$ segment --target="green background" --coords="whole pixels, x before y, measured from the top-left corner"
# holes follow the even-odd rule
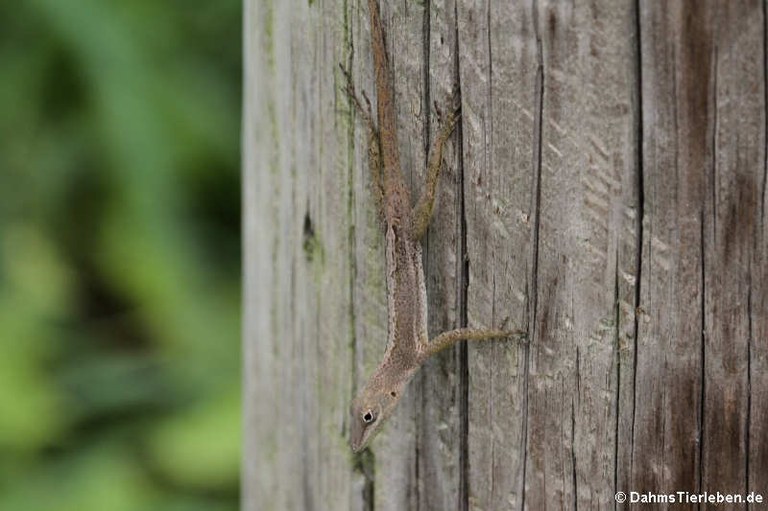
[[[234,510],[238,508],[240,439],[240,211],[239,152],[241,9],[239,0],[28,0],[0,3],[0,455],[0,510]]]

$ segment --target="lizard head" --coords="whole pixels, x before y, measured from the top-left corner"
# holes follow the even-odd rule
[[[391,416],[415,370],[408,370],[395,375],[388,375],[386,369],[380,367],[352,403],[351,410],[350,446],[354,452],[359,452],[365,448],[380,430],[384,422]]]

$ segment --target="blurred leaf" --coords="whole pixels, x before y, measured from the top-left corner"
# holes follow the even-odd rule
[[[4,291],[0,293],[0,323],[3,333],[0,339],[0,436],[0,448],[11,448],[22,451],[41,447],[59,432],[67,421],[61,410],[60,397],[48,368],[58,345],[54,341],[53,322],[69,310],[72,291],[71,281],[73,276],[59,259],[55,250],[40,233],[33,228],[22,224],[8,225],[2,241],[2,273],[7,279]]]
[[[168,478],[180,484],[216,490],[229,489],[239,475],[241,438],[240,423],[240,397],[238,392],[229,392],[219,398],[214,398],[200,404],[161,423],[152,436],[150,445],[153,461]]]
[[[2,240],[3,260],[3,274],[7,276],[9,286],[17,300],[37,314],[51,318],[65,314],[70,307],[73,299],[74,281],[74,274],[60,259],[55,246],[51,245],[48,239],[32,226],[16,223],[7,226]]]
[[[236,508],[239,463],[240,381],[239,187],[240,1],[155,0],[32,0],[19,3],[0,3],[0,181],[0,469],[0,509],[117,509],[212,510]]]
[[[158,365],[150,363],[145,357],[122,355],[89,354],[67,368],[59,378],[69,395],[70,415],[77,420],[84,421],[113,416],[123,420],[131,414],[139,414],[166,409],[173,403],[174,396],[163,376]]]
[[[143,476],[140,468],[126,451],[113,441],[99,445],[82,454],[51,463],[16,479],[0,493],[0,509],[32,511],[101,511],[105,509],[112,511],[137,511],[151,509],[159,499],[159,492],[152,487],[152,482]]]
[[[30,310],[11,303],[5,296],[0,301],[0,321],[3,331],[0,341],[0,452],[5,452],[5,460],[0,453],[0,463],[6,462],[9,451],[26,452],[43,447],[60,433],[68,421],[55,383],[47,369],[52,353],[51,333],[37,318],[30,316]]]

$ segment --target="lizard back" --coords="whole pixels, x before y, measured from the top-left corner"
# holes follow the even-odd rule
[[[371,24],[371,42],[375,73],[375,84],[377,100],[377,111],[380,145],[383,169],[383,183],[385,200],[384,209],[387,224],[391,226],[397,225],[410,236],[412,231],[410,194],[405,184],[401,170],[396,123],[396,116],[393,87],[390,81],[389,61],[385,43],[378,0],[368,0]]]

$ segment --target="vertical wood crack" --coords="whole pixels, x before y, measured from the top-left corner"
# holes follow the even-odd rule
[[[706,302],[707,298],[706,271],[706,231],[705,227],[706,213],[703,203],[700,213],[700,255],[701,277],[700,321],[701,337],[700,372],[701,388],[698,432],[699,446],[698,490],[702,492],[704,488],[705,448],[705,425],[706,421],[705,412],[706,388],[706,349],[707,339]],[[718,60],[717,43],[714,41],[712,52],[713,79],[711,103],[713,115],[711,139],[710,143],[712,147],[711,168],[709,182],[712,204],[712,226],[713,242],[717,245],[717,159],[718,107],[717,102],[718,82]]]
[[[536,41],[536,49],[537,67],[535,83],[535,107],[533,156],[534,180],[531,209],[533,218],[530,289],[528,305],[528,324],[526,329],[529,333],[529,341],[525,346],[523,422],[522,434],[523,450],[523,465],[521,487],[521,509],[525,509],[526,495],[526,483],[528,463],[528,447],[529,395],[531,352],[530,345],[536,339],[536,325],[538,286],[538,266],[542,163],[542,140],[543,126],[544,78],[543,50],[539,28],[538,1],[534,0],[532,8],[532,19],[534,36]]]
[[[492,0],[486,3],[486,33],[488,61],[488,76],[487,85],[488,103],[489,107],[487,111],[488,119],[488,127],[487,132],[488,140],[485,146],[485,152],[484,156],[488,164],[489,168],[493,168],[494,161],[492,161],[493,151],[494,120],[493,111],[493,60],[491,30],[491,7]]]
[[[576,404],[576,400],[572,396],[571,423],[571,466],[572,474],[573,496],[573,510],[578,511],[578,490],[577,467],[577,461],[575,441]],[[577,365],[576,376],[578,380],[579,377]]]
[[[457,508],[461,511],[467,511],[469,506],[469,449],[468,445],[469,435],[469,413],[468,396],[469,392],[468,373],[468,349],[465,341],[458,344],[457,350],[458,366],[458,405],[460,418],[459,433],[459,486]],[[457,165],[459,212],[459,247],[457,255],[457,263],[458,287],[457,292],[458,320],[461,327],[467,326],[468,322],[467,302],[469,279],[469,265],[467,249],[464,159],[462,150],[460,149],[457,156]],[[454,40],[455,44],[454,59],[454,73],[456,84],[456,93],[460,105],[462,92],[459,64],[459,49],[458,2],[454,2]],[[463,134],[461,118],[456,128],[457,147],[463,148]]]
[[[431,143],[430,137],[431,117],[430,112],[431,98],[430,75],[429,70],[431,66],[431,2],[426,2],[424,7],[423,24],[422,32],[423,36],[422,40],[423,48],[423,58],[422,81],[424,85],[422,99],[425,111],[423,129],[424,151],[424,165],[426,169],[428,162]],[[424,244],[426,244],[428,237],[424,236]]]
[[[643,130],[643,97],[642,88],[643,84],[642,63],[642,27],[640,5],[640,0],[635,0],[635,21],[636,43],[635,57],[636,75],[636,90],[635,94],[637,103],[636,141],[636,164],[637,174],[636,191],[637,209],[635,221],[636,239],[635,271],[634,308],[634,333],[632,371],[632,410],[631,427],[629,476],[626,480],[631,481],[631,473],[634,462],[634,455],[637,393],[638,351],[640,335],[639,331],[640,327],[638,315],[641,303],[642,269],[642,257],[644,245],[644,217],[645,211],[643,147],[644,143]]]
[[[752,398],[751,362],[752,356],[753,328],[752,291],[752,266],[750,261],[748,271],[748,280],[747,307],[748,321],[747,325],[748,329],[747,346],[747,402],[746,406],[745,437],[745,482],[744,493],[750,492],[750,456],[751,446],[750,446]]]
[[[700,377],[701,381],[700,404],[698,427],[699,450],[698,485],[697,491],[703,491],[704,476],[703,473],[704,468],[705,418],[706,378],[706,294],[705,245],[704,212],[702,208],[700,216],[700,250],[701,284],[700,314],[701,344]]]
[[[615,332],[614,344],[616,352],[615,358],[616,362],[616,379],[615,398],[616,402],[614,411],[615,415],[614,430],[614,454],[613,493],[619,491],[618,486],[619,432],[621,385],[621,314],[619,286],[619,263],[620,259],[617,247],[615,259],[617,263],[614,269],[614,296]],[[618,502],[614,502],[614,509],[618,507]]]
[[[763,171],[762,194],[760,223],[760,227],[763,228],[765,224],[766,193],[768,177],[768,24],[766,8],[766,2],[762,1],[763,29],[763,47],[764,53],[763,57],[764,101],[763,109],[764,115],[764,160]]]
[[[430,42],[431,38],[431,2],[425,2],[422,19],[422,99],[424,118],[422,131],[423,149],[423,164],[422,168],[426,169],[428,165],[431,142],[431,117],[430,113],[431,95],[431,87],[429,70],[431,66]],[[416,496],[415,501],[417,509],[421,509],[422,499],[426,496],[422,494],[420,482],[421,478],[421,448],[424,436],[431,433],[423,431],[425,403],[425,375],[422,370],[417,379],[421,404],[417,409],[415,418],[416,440],[413,463],[415,478],[413,483]],[[426,232],[422,239],[424,272],[426,276],[430,274],[430,257],[429,242],[430,236]],[[423,189],[420,193],[427,193]]]

